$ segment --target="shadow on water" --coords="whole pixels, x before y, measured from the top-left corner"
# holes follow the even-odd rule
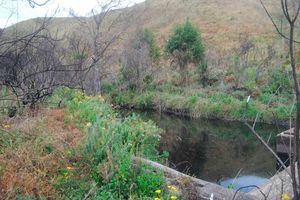
[[[275,174],[276,170],[276,159],[268,152],[243,123],[237,122],[228,122],[212,120],[193,120],[185,118],[152,112],[136,112],[146,120],[153,120],[158,126],[164,130],[159,148],[160,152],[165,151],[169,152],[169,156],[170,166],[177,170],[197,177],[208,181],[217,183],[226,187],[233,187],[237,189],[243,186],[252,185],[261,185],[268,178]],[[267,141],[269,138],[269,143],[274,150],[275,147],[275,136],[284,129],[278,130],[275,126],[258,124],[256,129]],[[243,191],[248,191],[251,189],[246,189]]]

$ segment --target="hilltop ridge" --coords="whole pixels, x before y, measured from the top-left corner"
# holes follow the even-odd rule
[[[272,25],[258,0],[163,0],[148,0],[132,7],[112,11],[115,13],[132,13],[125,17],[124,23],[128,23],[128,33],[140,28],[149,28],[157,35],[160,47],[165,42],[176,24],[183,23],[187,18],[198,27],[202,34],[204,41],[209,47],[219,49],[232,49],[238,42],[239,37],[246,34],[257,40],[272,36],[271,38],[275,36]],[[53,18],[51,22],[50,29],[59,32],[59,34],[69,34],[80,31],[80,27],[76,18],[69,17],[63,18]],[[32,19],[16,24],[21,29],[32,27],[36,19]],[[112,14],[108,17],[108,21],[116,15]]]

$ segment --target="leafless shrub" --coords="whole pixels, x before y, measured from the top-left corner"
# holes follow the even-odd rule
[[[5,87],[9,90],[11,95],[7,95],[11,100],[20,101],[25,105],[29,104],[31,109],[35,110],[36,104],[40,102],[46,97],[52,94],[53,91],[58,87],[65,86],[78,88],[84,78],[84,73],[90,68],[84,68],[83,65],[84,61],[82,57],[73,57],[68,55],[73,54],[78,55],[75,48],[68,50],[61,47],[60,43],[61,39],[54,36],[47,30],[47,25],[51,18],[45,18],[35,31],[28,34],[21,33],[21,32],[16,35],[7,35],[0,38],[0,69],[1,73],[0,78],[0,85]]]
[[[124,50],[122,58],[122,66],[121,73],[123,77],[124,83],[127,84],[126,87],[133,87],[139,90],[143,89],[143,84],[147,82],[146,79],[147,76],[151,76],[153,72],[152,67],[152,61],[150,55],[150,44],[147,43],[144,38],[144,32],[140,30],[132,36],[128,43],[126,50]]]

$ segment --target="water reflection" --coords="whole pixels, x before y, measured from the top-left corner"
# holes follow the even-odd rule
[[[276,161],[273,157],[258,141],[243,123],[200,120],[191,120],[174,116],[162,115],[151,112],[138,113],[146,120],[152,120],[165,131],[162,137],[159,149],[162,151],[168,151],[169,155],[170,166],[178,170],[208,181],[219,183],[225,186],[236,177],[239,171],[241,171],[236,182],[238,186],[243,185],[259,185],[267,178],[271,177],[276,171]],[[257,130],[266,138],[272,137],[269,142],[274,149],[275,145],[275,135],[281,131],[273,126],[265,125],[258,125]]]
[[[221,181],[220,184],[221,185],[227,188],[232,188],[234,189],[243,188],[239,191],[247,192],[251,191],[254,187],[247,187],[250,186],[254,186],[252,185],[258,186],[263,184],[268,179],[257,176],[242,176],[240,177],[235,178],[224,180],[226,181]],[[242,187],[246,187],[244,188]]]

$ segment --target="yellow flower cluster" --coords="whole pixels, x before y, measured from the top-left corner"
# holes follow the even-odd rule
[[[154,200],[163,200],[160,196],[160,195],[162,191],[160,189],[156,189],[158,190],[155,190],[155,192],[158,196],[159,197],[155,197]],[[168,189],[174,192],[178,192],[178,190],[175,186],[171,185],[170,186],[169,184]],[[170,198],[170,200],[177,200],[177,196],[175,195],[171,195]]]
[[[5,129],[10,129],[11,127],[11,125],[9,124],[2,124],[2,127]]]
[[[175,186],[171,185],[170,186],[169,184],[168,189],[174,192],[178,192],[178,190]]]
[[[282,200],[290,200],[289,195],[287,194],[282,194],[281,196]]]
[[[177,200],[177,196],[173,195],[171,195],[170,199],[173,200]]]
[[[85,100],[89,100],[87,99],[91,97],[86,96],[83,92],[77,91],[74,96],[73,102],[74,101],[75,103],[82,104]]]

